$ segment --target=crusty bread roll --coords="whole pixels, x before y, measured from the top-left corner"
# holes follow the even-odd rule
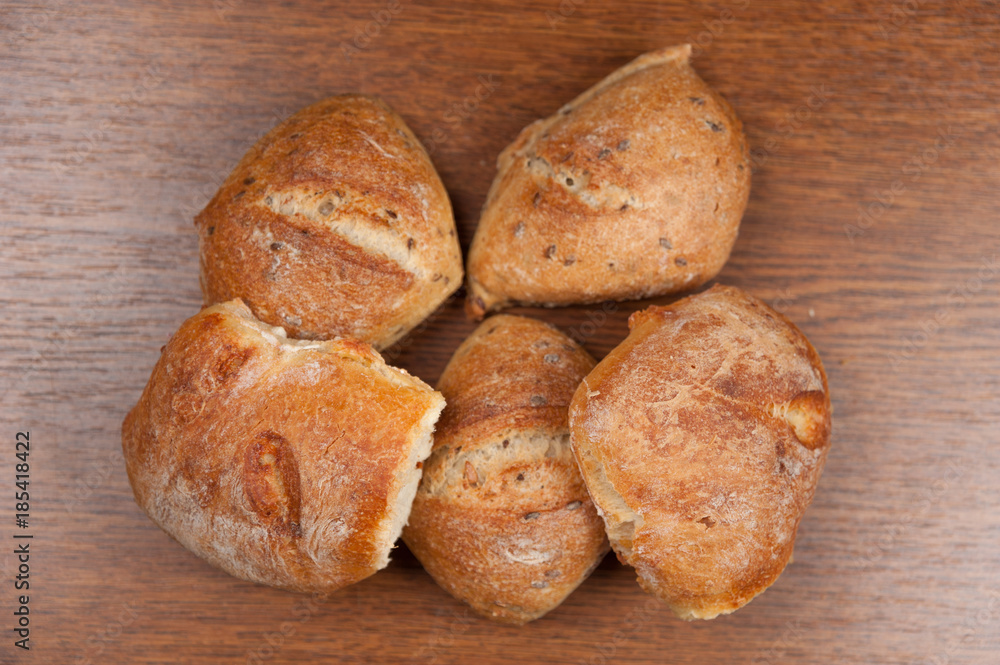
[[[167,344],[138,403],[124,420],[122,435],[127,472],[138,504],[156,524],[195,554],[239,578],[292,590],[329,592],[367,577],[387,564],[389,553],[405,522],[419,481],[421,463],[430,452],[433,427],[444,405],[443,397],[419,380],[389,366],[366,344],[355,341],[304,342],[286,338],[283,330],[258,322],[243,303],[235,301],[210,307],[186,321]]]
[[[570,411],[573,450],[620,559],[636,568],[641,586],[664,600],[683,619],[709,619],[738,609],[774,582],[791,557],[797,526],[815,491],[829,447],[831,411],[826,375],[815,349],[792,323],[761,301],[736,288],[718,286],[667,307],[652,307],[631,315],[629,336],[586,377],[574,396]]]
[[[741,124],[728,103],[697,76],[689,63],[690,45],[649,52],[608,76],[550,117],[531,124],[499,156],[497,174],[488,195],[468,257],[468,311],[474,318],[516,302],[548,306],[641,298],[696,287],[717,274],[729,256],[750,191],[749,153]]]
[[[420,322],[460,286],[462,277],[461,253],[448,196],[424,148],[399,116],[380,100],[360,95],[341,95],[305,108],[269,132],[248,152],[195,221],[199,233],[202,288],[206,305],[241,297],[258,318],[271,325],[284,327],[292,337],[316,339],[347,335],[385,349]]]
[[[524,317],[495,316],[483,323],[457,350],[440,379],[439,388],[448,400],[403,539],[438,584],[478,613],[499,622],[518,625],[538,618],[561,603],[590,573],[608,550],[603,525],[588,495],[568,443],[567,408],[575,388],[595,363],[580,346],[548,324]]]

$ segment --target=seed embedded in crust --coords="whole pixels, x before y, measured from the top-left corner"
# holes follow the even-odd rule
[[[677,257],[675,260],[675,264],[680,267],[683,267],[687,265],[687,260],[682,257]]]
[[[617,150],[622,151],[627,150],[630,146],[630,139],[623,139],[617,146]]]
[[[325,216],[331,214],[334,208],[334,204],[330,201],[326,201],[318,207],[318,214]]]
[[[540,516],[540,513],[536,512],[530,512],[524,516],[524,520],[528,521],[536,519]]]
[[[478,475],[475,468],[470,461],[465,461],[465,475],[466,479],[470,485],[476,485],[478,482]]]
[[[551,259],[555,255],[556,251],[556,245],[553,244],[548,246],[545,250],[544,253],[545,258]]]
[[[582,505],[581,501],[576,500],[578,501],[573,501],[566,505],[566,510],[572,511],[577,509]]]
[[[547,354],[543,358],[545,362],[553,364],[558,363],[561,357],[557,354],[551,353]]]
[[[541,395],[535,395],[531,397],[530,402],[531,406],[535,406],[536,407],[546,405],[547,401],[545,397]]]
[[[672,243],[666,238],[660,238],[659,241],[660,246],[665,249],[668,250],[672,249]]]

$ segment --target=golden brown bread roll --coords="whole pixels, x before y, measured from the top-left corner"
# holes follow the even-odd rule
[[[480,614],[503,623],[520,624],[534,620],[559,605],[590,573],[608,550],[603,525],[588,495],[568,443],[567,408],[573,391],[595,363],[581,347],[551,326],[529,318],[497,315],[484,322],[457,350],[441,377],[439,388],[448,400],[403,539],[438,584]]]
[[[717,286],[667,307],[652,307],[631,315],[629,336],[586,377],[573,398],[570,414],[573,447],[589,489],[605,521],[609,537],[620,559],[636,568],[641,587],[665,600],[679,617],[709,619],[738,609],[774,582],[791,557],[797,526],[815,491],[829,447],[831,411],[826,375],[815,349],[792,323],[761,301],[736,288]]]
[[[420,476],[419,464],[430,453],[432,428],[444,404],[443,397],[418,379],[386,365],[368,345],[357,341],[304,342],[285,338],[284,331],[259,322],[242,302],[235,301],[210,307],[185,322],[166,346],[138,403],[123,421],[122,438],[127,471],[138,505],[169,535],[210,563],[242,579],[293,590],[329,592],[367,577],[388,563],[388,554],[405,523]]]
[[[531,124],[499,156],[497,174],[488,195],[468,257],[468,312],[475,317],[517,302],[547,306],[641,298],[696,287],[717,274],[729,256],[750,191],[749,154],[741,123],[727,102],[698,77],[689,64],[690,45],[649,52],[608,76],[550,117]]]
[[[284,327],[292,337],[315,339],[347,336],[369,342],[379,349],[387,347],[419,323],[461,285],[462,273],[461,255],[448,196],[426,152],[402,119],[380,100],[360,95],[335,96],[303,109],[269,132],[246,154],[195,222],[199,233],[202,288],[206,305],[241,297],[258,318],[271,325]]]

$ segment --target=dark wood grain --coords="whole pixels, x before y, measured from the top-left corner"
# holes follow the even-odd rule
[[[53,2],[5,2],[0,10],[0,296],[4,321],[0,334],[2,543],[13,543],[13,436],[21,429],[32,435],[32,652],[12,649],[15,558],[7,544],[0,545],[0,662],[88,663],[343,663],[997,663],[1000,646],[1000,126],[1000,18],[993,2],[735,0],[731,3],[570,0],[475,2],[262,2],[247,0]],[[686,41],[700,43],[696,69],[731,100],[747,127],[756,165],[751,200],[734,254],[720,278],[765,298],[798,322],[826,360],[835,407],[834,444],[818,493],[800,529],[794,562],[771,589],[736,614],[709,622],[684,624],[637,588],[633,573],[610,559],[556,612],[519,630],[479,621],[434,584],[402,546],[387,570],[322,602],[234,580],[187,553],[147,520],[133,503],[120,455],[119,424],[141,391],[162,343],[200,305],[193,217],[253,140],[290,112],[332,93],[359,91],[383,96],[425,141],[452,196],[464,248],[469,245],[498,153],[526,123],[553,110],[619,65],[654,47]],[[454,299],[389,356],[432,383],[471,326]],[[585,334],[587,348],[600,358],[625,335],[627,315],[646,303],[622,303],[600,325],[586,326],[596,308],[523,311]],[[497,89],[473,104],[481,77],[492,77]],[[378,25],[356,51],[341,47]]]

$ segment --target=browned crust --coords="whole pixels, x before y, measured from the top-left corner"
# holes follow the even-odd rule
[[[559,305],[639,298],[694,288],[715,276],[728,258],[750,191],[749,153],[742,126],[729,104],[697,76],[689,64],[690,46],[678,46],[647,53],[607,77],[552,116],[529,125],[498,158],[498,172],[489,193],[468,257],[468,313],[475,317],[513,303]]]
[[[614,497],[597,485],[601,471],[635,517],[634,538],[611,542],[622,559],[636,568],[642,587],[665,600],[682,619],[708,618],[740,608],[774,581],[790,559],[798,524],[814,493],[830,444],[831,410],[827,380],[819,355],[801,332],[781,314],[737,288],[719,286],[666,307],[652,307],[632,315],[630,335],[589,374],[574,396],[570,416],[574,453],[590,462],[581,465],[586,481],[606,520],[614,513]]]
[[[196,555],[242,579],[298,591],[331,591],[369,576],[384,564],[388,546],[384,544],[389,515],[397,499],[401,475],[408,473],[416,435],[429,411],[442,408],[444,400],[421,381],[387,366],[368,345],[354,340],[306,343],[283,339],[280,332],[258,323],[244,304],[238,301],[209,307],[185,322],[164,348],[139,401],[123,422],[122,440],[127,472],[138,504],[156,524]]]
[[[601,523],[568,446],[567,408],[574,389],[595,362],[580,346],[553,327],[536,320],[513,316],[494,316],[483,323],[456,351],[438,383],[448,402],[435,435],[435,449],[424,468],[424,475],[403,538],[437,583],[480,614],[502,623],[521,624],[536,619],[557,606],[587,577],[609,548]]]
[[[340,95],[305,108],[269,132],[243,158],[208,205],[195,219],[201,250],[201,282],[206,305],[241,297],[261,321],[286,328],[293,337],[316,339],[350,335],[383,349],[415,326],[461,285],[462,271],[461,255],[448,196],[425,150],[401,118],[379,99],[358,95]]]

